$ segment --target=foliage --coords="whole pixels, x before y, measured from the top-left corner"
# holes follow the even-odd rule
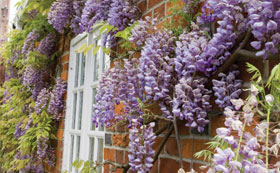
[[[0,52],[7,70],[4,84],[0,90],[0,120],[1,156],[0,163],[4,171],[25,171],[42,172],[44,169],[43,162],[47,162],[50,166],[54,166],[54,150],[51,141],[56,139],[56,127],[57,120],[54,120],[54,113],[49,113],[48,106],[51,99],[51,94],[57,93],[57,85],[51,86],[55,81],[52,76],[54,73],[51,69],[46,67],[52,66],[56,63],[57,47],[57,38],[45,39],[51,37],[47,34],[56,32],[51,25],[47,23],[47,12],[53,1],[34,1],[30,0],[22,11],[21,15],[23,20],[23,30],[13,30],[8,34],[9,41],[5,43]],[[50,95],[46,97],[44,104],[39,103],[41,96],[37,100],[37,96],[42,90],[50,89]],[[48,45],[51,50],[45,51],[44,45]],[[56,101],[64,99],[59,96]],[[44,75],[36,76],[37,72]],[[62,94],[66,91],[61,89]],[[41,111],[34,111],[39,108]],[[19,6],[25,1],[22,1]],[[33,36],[36,32],[36,37]],[[60,106],[59,111],[62,111]]]

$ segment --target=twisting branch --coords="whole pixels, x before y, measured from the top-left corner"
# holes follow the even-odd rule
[[[240,49],[238,53],[238,55],[242,57],[242,58],[246,58],[251,59],[251,58],[258,59],[263,59],[263,57],[261,56],[256,56],[256,54],[257,52],[247,50],[243,49]],[[279,59],[279,54],[268,54],[267,60],[268,59]]]
[[[251,35],[251,30],[249,29],[246,34],[244,39],[242,39],[242,41],[239,47],[233,51],[232,55],[230,57],[220,68],[215,74],[210,77],[209,81],[208,86],[211,86],[212,84],[212,80],[217,78],[219,74],[225,71],[226,70],[236,61],[240,54],[239,55],[240,50],[244,48],[247,44],[249,40],[250,39],[252,34]]]
[[[176,138],[178,150],[180,161],[180,166],[183,170],[183,163],[181,149],[181,143],[178,130],[177,122],[177,118],[174,114],[173,118],[174,117],[173,125],[174,124]]]
[[[161,152],[164,146],[172,133],[173,129],[174,129],[174,125],[171,123],[170,122],[168,126],[171,126],[165,136],[157,151],[154,156],[153,160],[153,164],[156,162],[159,156],[159,155]]]

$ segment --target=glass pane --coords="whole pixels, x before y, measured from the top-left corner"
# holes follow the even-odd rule
[[[93,81],[97,81],[98,79],[98,73],[99,65],[98,56],[98,52],[94,57],[94,67],[92,68],[94,68],[93,72],[94,70]],[[99,41],[100,40],[95,40],[95,45],[97,46]]]
[[[86,59],[84,54],[82,54],[82,60],[81,64],[82,62],[81,67],[81,73],[80,82],[80,86],[84,85],[85,73],[85,67]]]
[[[75,75],[75,82],[74,86],[77,87],[78,85],[79,70],[79,66],[80,68],[79,64],[80,58],[80,54],[77,53],[76,56],[76,60]]]
[[[73,105],[72,120],[72,129],[75,129],[76,113],[77,101],[77,93],[75,93],[74,96]]]
[[[95,55],[94,58],[94,79],[92,80],[97,81],[98,79],[98,74],[99,64],[98,59],[98,55]]]
[[[94,161],[94,138],[88,138],[90,139],[90,143],[89,154],[89,159],[90,161]]]
[[[73,156],[73,152],[74,140],[74,135],[71,135],[71,139],[70,152],[70,158],[69,163],[70,161],[69,167],[70,172],[72,169]]]
[[[93,104],[97,103],[96,102],[96,97],[95,99],[97,91],[96,88],[93,88],[93,93],[92,98],[93,96],[92,101],[92,109],[91,107],[92,111],[92,115],[93,113],[94,110],[93,109]],[[91,128],[91,130],[95,130],[95,125],[96,124],[92,123]],[[91,114],[90,116],[92,116]]]
[[[79,97],[80,95],[79,100],[79,107],[78,122],[78,130],[81,130],[82,116],[83,102],[83,91],[81,91]]]
[[[76,146],[77,147],[76,154],[76,159],[74,160],[78,160],[79,159],[80,151],[80,136],[77,136],[77,140],[76,143],[77,141]]]
[[[104,143],[103,145],[104,140],[100,138],[98,140],[98,146],[97,157],[97,161],[98,163],[102,163],[103,161],[103,153]],[[101,173],[102,171],[102,167],[98,167],[97,170],[98,173]]]

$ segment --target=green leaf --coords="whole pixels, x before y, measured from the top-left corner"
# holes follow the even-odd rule
[[[102,49],[105,54],[108,55],[110,54],[111,50],[109,48],[103,47]]]
[[[95,56],[99,50],[101,46],[99,45],[97,45],[93,50],[93,56]]]
[[[73,167],[76,167],[77,163],[78,165],[79,160],[75,160],[72,164]]]
[[[83,164],[84,162],[85,161],[81,160],[77,163],[76,168],[77,171]]]
[[[91,44],[85,48],[84,53],[85,54],[87,54],[88,51],[92,49],[94,45],[92,44]]]
[[[279,78],[280,74],[279,75],[280,71],[280,64],[279,64],[275,66],[272,70],[269,78],[267,82],[266,86],[270,87],[272,83],[272,81],[276,79],[276,80],[280,80],[276,78]]]
[[[80,53],[84,52],[87,47],[87,44],[85,43],[83,44],[75,50],[75,52]]]

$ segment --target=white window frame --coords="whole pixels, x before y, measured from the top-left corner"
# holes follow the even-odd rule
[[[105,55],[105,53],[100,48],[97,54],[93,57],[93,51],[91,50],[87,52],[86,57],[84,81],[84,85],[82,86],[75,87],[76,59],[77,53],[75,50],[83,44],[85,43],[88,45],[95,44],[99,34],[98,29],[89,33],[84,33],[77,36],[71,40],[70,47],[70,56],[68,74],[67,102],[66,105],[65,128],[64,133],[64,141],[63,156],[62,171],[66,170],[71,172],[70,168],[72,164],[70,160],[71,145],[71,141],[72,135],[80,135],[80,144],[79,159],[85,161],[89,160],[90,151],[90,137],[94,138],[94,161],[97,161],[98,153],[103,155],[103,151],[98,151],[98,139],[103,139],[103,147],[104,149],[105,135],[105,130],[101,131],[99,129],[91,130],[92,123],[91,116],[92,118],[93,100],[93,88],[97,88],[99,81],[104,70],[109,69],[110,61],[109,56]],[[81,130],[76,129],[72,129],[73,104],[74,100],[74,93],[83,91],[83,100],[82,111]],[[98,80],[94,81],[94,66],[95,56],[99,59]],[[77,150],[77,137],[75,137],[74,143],[73,158],[72,162],[78,159],[75,157]],[[78,126],[79,106],[76,106],[76,126]],[[101,40],[98,40],[98,45],[102,45]],[[79,101],[79,93],[77,96],[77,104]],[[79,66],[82,64],[80,59]],[[74,170],[72,167],[72,173]],[[104,65],[105,69],[102,68]]]

